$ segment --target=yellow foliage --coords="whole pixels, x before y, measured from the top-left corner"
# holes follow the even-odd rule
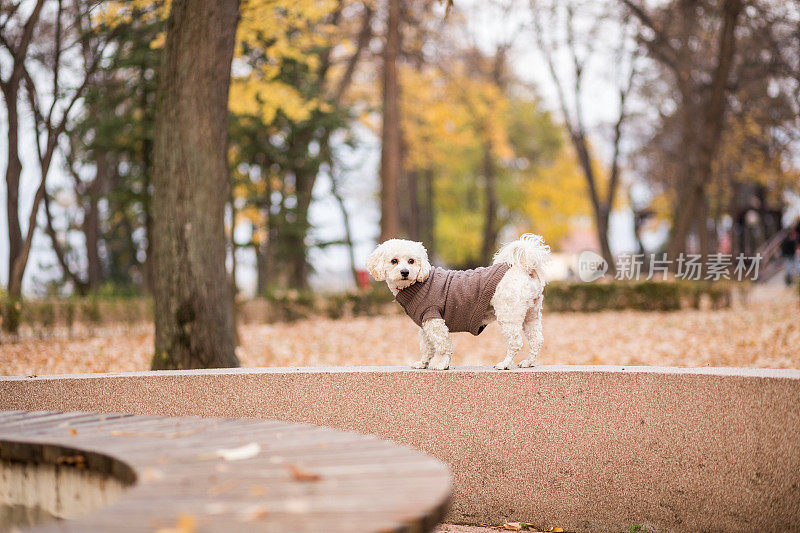
[[[422,72],[405,66],[401,71],[401,125],[406,146],[405,164],[407,168],[432,168],[439,167],[452,168],[452,163],[463,158],[464,151],[473,149],[481,143],[480,133],[476,127],[475,116],[464,102],[453,97],[454,84],[467,81],[459,79],[455,83],[444,79],[433,68]]]
[[[151,23],[160,20],[166,20],[170,12],[171,0],[110,0],[100,4],[98,8],[92,15],[92,22],[94,26],[105,26],[113,28],[121,24],[129,24],[136,18],[146,23]]]
[[[573,150],[561,150],[553,163],[536,169],[531,177],[526,180],[521,191],[525,199],[524,212],[530,223],[531,230],[544,236],[545,240],[556,246],[569,234],[574,218],[591,214],[591,206],[588,199],[586,182],[575,156]]]
[[[259,116],[263,122],[268,124],[272,121],[279,110],[283,111],[291,121],[302,121],[308,119],[311,113],[318,105],[316,99],[307,100],[293,87],[276,80],[265,81],[263,77],[252,76],[232,79],[230,90],[229,105],[230,110],[235,113]]]
[[[789,157],[785,157],[787,148],[778,149],[774,143],[768,143],[771,135],[766,129],[764,121],[745,113],[745,116],[735,118],[724,131],[718,154],[713,164],[714,180],[712,187],[718,189],[710,197],[713,209],[724,209],[730,204],[733,193],[733,184],[756,184],[765,187],[769,203],[780,203],[783,190],[797,188],[800,183],[800,173]]]
[[[340,4],[335,0],[246,0],[242,5],[232,72],[229,105],[232,112],[258,116],[266,123],[271,122],[279,111],[284,113],[290,121],[302,121],[308,119],[314,110],[329,111],[331,106],[317,98],[310,98],[295,87],[278,79],[282,63],[292,62],[305,67],[312,73],[317,73],[320,67],[319,49],[349,42],[349,36],[333,25],[327,23],[327,19]],[[257,52],[254,57],[250,57],[253,50]]]
[[[166,41],[166,32],[159,32],[156,37],[153,41],[151,41],[149,45],[151,49],[158,49],[163,48]]]

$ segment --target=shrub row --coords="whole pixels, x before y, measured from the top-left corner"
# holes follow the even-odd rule
[[[715,310],[731,306],[733,288],[732,284],[720,282],[664,281],[650,281],[636,282],[612,281],[610,282],[580,283],[552,282],[546,286],[544,305],[546,310],[555,311],[580,311],[585,312],[628,309],[651,311],[669,311],[690,308],[698,309],[705,306]]]
[[[393,295],[385,286],[376,284],[366,290],[350,291],[336,294],[320,295],[315,293],[291,290],[271,293],[266,296],[240,302],[237,306],[238,318],[242,323],[268,323],[294,321],[315,316],[324,316],[334,319],[346,317],[384,314],[392,308],[388,305],[393,301]]]
[[[145,298],[128,298],[104,299],[89,297],[79,298],[12,300],[0,296],[0,307],[2,307],[2,320],[15,320],[22,329],[27,329],[38,335],[50,335],[56,327],[65,327],[70,333],[77,324],[90,327],[104,324],[132,324],[144,321],[152,321],[152,300]]]
[[[662,311],[706,307],[717,309],[731,306],[733,284],[675,281],[653,282],[610,282],[578,283],[556,282],[548,284],[545,294],[545,309],[551,311],[592,311],[630,309],[652,311]],[[237,302],[238,320],[242,323],[268,323],[292,321],[318,316],[335,319],[344,317],[377,315],[401,311],[398,305],[392,304],[393,296],[383,284],[374,284],[370,289],[326,295],[299,291],[274,292],[263,297]],[[0,300],[5,312],[2,316],[11,316],[18,321],[21,327],[39,335],[49,334],[57,327],[65,327],[70,333],[75,325],[89,326],[104,324],[130,324],[152,320],[152,301],[147,298],[82,298],[27,300],[20,302]],[[13,306],[9,315],[7,306]]]

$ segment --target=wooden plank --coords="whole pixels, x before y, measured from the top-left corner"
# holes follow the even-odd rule
[[[189,516],[202,531],[342,531],[426,531],[433,527],[443,514],[449,496],[450,478],[445,465],[412,449],[367,436],[301,424],[267,421],[190,417],[180,418],[85,413],[21,412],[0,412],[0,440],[16,440],[7,451],[24,454],[22,441],[45,443],[36,460],[55,461],[61,450],[85,450],[92,466],[102,471],[114,469],[114,456],[130,464],[140,481],[114,505],[84,518],[43,527],[55,531],[149,531],[160,527],[175,528],[182,514]],[[258,454],[238,460],[226,460],[217,452],[258,444]]]

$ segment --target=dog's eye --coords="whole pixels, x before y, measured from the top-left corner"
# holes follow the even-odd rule
[[[409,259],[408,262],[408,264],[414,264],[414,259]]]
[[[391,260],[391,264],[396,264],[398,263],[398,259],[394,258]]]

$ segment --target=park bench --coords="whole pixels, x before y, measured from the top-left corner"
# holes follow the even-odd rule
[[[71,520],[40,523],[38,531],[144,531],[389,532],[419,532],[431,530],[443,517],[450,490],[450,476],[445,465],[417,451],[378,438],[308,425],[273,421],[214,418],[146,416],[82,412],[0,411],[0,505],[17,510],[18,517],[27,508],[39,518],[49,515]]]

